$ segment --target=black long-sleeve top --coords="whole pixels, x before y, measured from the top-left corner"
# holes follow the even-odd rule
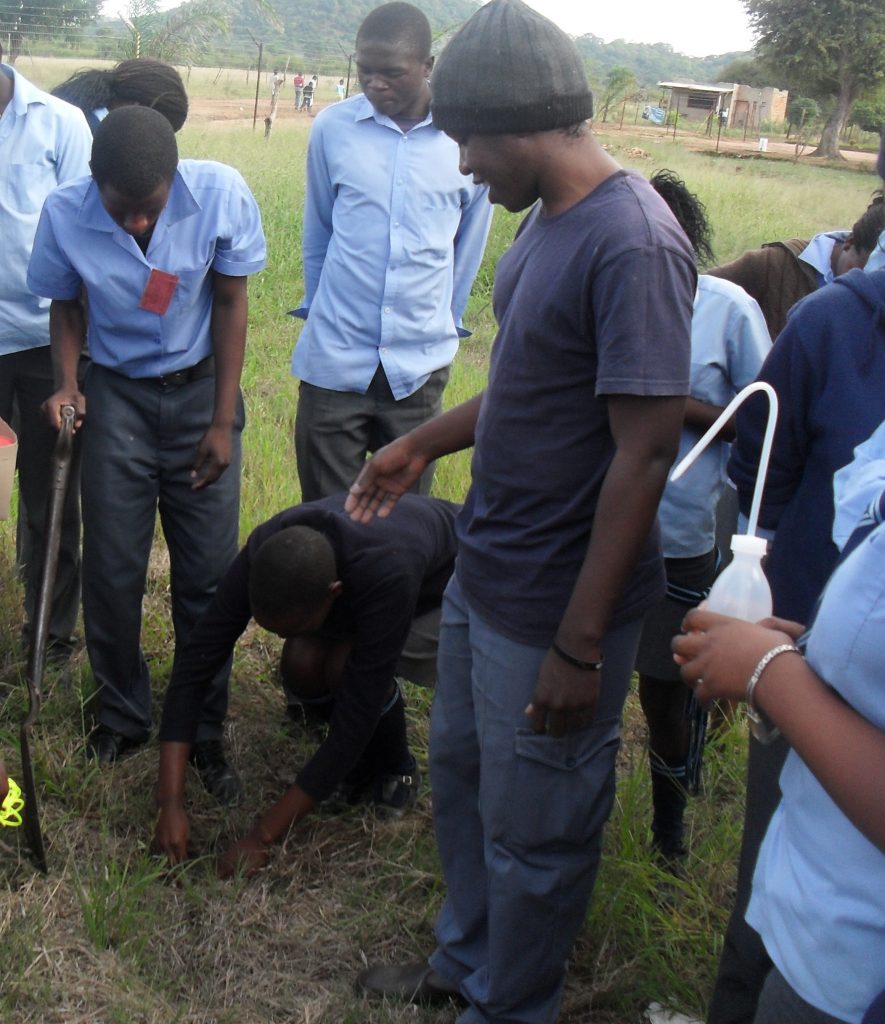
[[[344,494],[292,507],[255,529],[223,578],[207,610],[192,631],[187,643],[176,654],[160,727],[160,741],[194,742],[205,692],[218,669],[230,655],[252,616],[247,590],[251,560],[262,543],[279,531],[298,524],[316,529],[327,537],[335,552],[337,575],[344,585],[324,625],[322,632],[353,639],[327,737],[297,777],[297,784],[317,801],[327,798],[355,764],[375,730],[390,689],[395,667],[415,616],[438,606],[453,568],[456,548],[453,526],[457,506],[441,500],[405,494],[388,517],[359,525],[343,512]]]

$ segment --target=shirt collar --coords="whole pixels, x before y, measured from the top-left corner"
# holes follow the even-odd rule
[[[380,125],[390,127],[401,133],[399,126],[389,116],[378,113],[363,93],[356,97],[359,101],[355,103],[354,122],[372,119]],[[429,111],[426,117],[414,127],[418,128],[432,125],[432,111]]]
[[[189,188],[183,177],[179,166],[175,176],[169,198],[158,220],[155,231],[162,230],[199,212],[201,208],[199,203]],[[79,224],[90,229],[111,233],[122,230],[112,220],[103,206],[98,188],[93,179],[90,183],[78,217]]]
[[[841,230],[816,234],[799,256],[799,259],[813,267],[823,279],[823,283],[831,283],[834,278],[831,262],[832,253],[835,245],[844,241],[849,233]]]
[[[13,96],[7,109],[12,109],[17,116],[25,115],[28,105],[33,104],[46,105],[47,99],[46,94],[35,86],[27,79],[6,63],[0,66],[0,71],[13,80]]]

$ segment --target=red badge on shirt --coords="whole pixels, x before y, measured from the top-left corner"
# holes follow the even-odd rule
[[[161,315],[167,312],[179,280],[180,276],[152,268],[139,304],[141,309]]]

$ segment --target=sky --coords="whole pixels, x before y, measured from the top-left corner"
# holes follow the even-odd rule
[[[530,5],[573,35],[592,33],[608,42],[621,38],[631,42],[653,43],[662,42],[670,44],[676,51],[695,56],[702,56],[752,49],[753,42],[745,9],[740,0],[608,0],[594,3],[590,0],[526,0]]]

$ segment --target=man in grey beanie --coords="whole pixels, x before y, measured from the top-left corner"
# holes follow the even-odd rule
[[[594,139],[586,123],[593,110],[582,62],[571,38],[519,0],[491,0],[466,23],[439,58],[433,79],[433,121],[459,144],[462,170],[490,187],[490,199],[512,211],[533,207],[497,268],[493,307],[499,324],[486,392],[402,437],[377,453],[352,486],[348,509],[359,520],[385,514],[433,458],[474,445],[471,489],[457,523],[458,561],[444,601],[430,751],[434,819],[448,894],[435,927],[437,948],[427,962],[369,969],[358,980],[362,990],[420,1001],[457,1000],[467,1005],[459,1024],[549,1024],[558,1014],[567,958],[583,923],[599,863],[603,827],[612,807],[619,726],[644,613],[664,591],[655,514],[670,464],[677,450],[689,380],[690,325],[697,272],[689,245],[665,205],[641,176],[624,172]]]

